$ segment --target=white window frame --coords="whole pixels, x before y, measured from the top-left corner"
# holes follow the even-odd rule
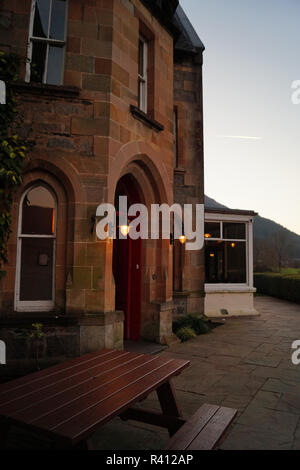
[[[253,289],[253,217],[245,215],[206,213],[205,216],[205,222],[212,222],[220,224],[220,237],[213,238],[205,238],[205,241],[211,240],[212,241],[217,241],[219,240],[233,242],[245,242],[246,246],[246,283],[205,283],[205,292],[226,290],[237,291],[245,290],[247,291]],[[238,223],[245,223],[246,239],[227,239],[223,238],[223,223],[227,222]],[[207,245],[205,243],[205,250]]]
[[[141,76],[138,69],[138,78],[139,96],[139,101],[138,105],[139,109],[145,113],[147,113],[148,101],[148,88],[147,90],[148,84],[147,74],[148,66],[148,43],[146,39],[141,35],[139,37],[139,43],[141,40],[142,44],[143,66],[143,74]],[[139,70],[139,62],[138,64],[138,68]]]
[[[15,289],[14,304],[15,302],[15,311],[20,312],[26,312],[37,311],[44,312],[53,311],[55,304],[55,285],[56,263],[56,242],[57,220],[57,198],[53,190],[47,185],[40,182],[36,182],[28,188],[23,194],[20,201],[19,208],[17,242],[17,255],[16,266]],[[20,298],[21,265],[21,260],[22,240],[26,238],[49,238],[53,239],[53,255],[52,278],[52,300],[36,301],[21,301]],[[22,234],[23,201],[27,194],[33,189],[41,186],[48,190],[54,198],[55,204],[54,234],[50,235],[28,234]]]
[[[62,47],[63,51],[62,70],[61,69],[60,86],[63,82],[64,70],[66,43],[67,31],[68,9],[68,0],[66,0],[66,9],[64,31],[64,40],[58,40],[49,38],[50,31],[52,10],[53,0],[50,0],[50,5],[47,38],[42,38],[33,36],[33,32],[35,11],[37,0],[32,0],[31,9],[29,28],[29,38],[27,48],[27,58],[25,78],[25,82],[30,82],[31,74],[31,63],[32,57],[33,43],[36,42],[46,43],[47,47],[44,73],[42,81],[43,84],[46,84],[48,65],[49,46],[54,45]]]
[[[173,162],[174,168],[178,168],[179,166],[179,160],[178,143],[179,145],[178,138],[178,108],[176,107],[174,107],[173,112],[173,129],[174,147],[173,145],[174,157]]]

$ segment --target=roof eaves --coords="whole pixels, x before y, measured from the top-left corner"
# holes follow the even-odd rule
[[[176,44],[175,45],[175,49],[187,52],[195,53],[196,54],[205,50],[205,47],[195,30],[184,11],[179,4],[174,15],[174,20],[181,32],[181,34]]]

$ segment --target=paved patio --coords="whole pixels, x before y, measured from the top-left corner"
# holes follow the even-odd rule
[[[255,306],[262,316],[249,319],[227,319],[222,326],[215,329],[209,334],[201,336],[184,344],[178,344],[160,354],[191,360],[191,366],[174,381],[177,394],[184,416],[189,417],[204,402],[237,408],[239,412],[232,430],[222,445],[222,449],[300,449],[300,366],[293,365],[291,361],[291,343],[300,338],[300,305],[287,302],[268,297],[256,297]],[[167,432],[151,426],[130,422],[123,422],[117,418],[99,430],[94,437],[94,446],[99,449],[152,449],[163,449],[168,439]],[[141,406],[159,409],[159,405],[155,395],[151,395]]]

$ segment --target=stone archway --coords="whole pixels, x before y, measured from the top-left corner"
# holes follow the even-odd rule
[[[154,240],[148,239],[143,241],[141,260],[142,264],[141,273],[141,295],[140,334],[142,338],[162,343],[167,343],[173,338],[172,333],[172,247],[169,240]],[[160,161],[159,156],[152,148],[143,143],[126,145],[114,159],[108,180],[107,194],[109,203],[114,201],[119,182],[125,179],[134,181],[139,194],[138,201],[146,205],[149,214],[153,203],[159,204],[166,203],[171,205],[173,196],[172,185],[169,174]]]
[[[138,171],[141,177],[147,184],[147,188],[151,187],[154,192],[154,197],[156,202],[172,205],[173,201],[173,169],[166,166],[161,160],[161,153],[149,145],[144,142],[134,142],[125,145],[120,149],[110,163],[109,173],[107,182],[106,195],[106,201],[113,204],[116,185],[122,175],[132,171]]]

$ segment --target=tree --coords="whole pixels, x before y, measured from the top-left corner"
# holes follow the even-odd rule
[[[278,270],[280,272],[285,262],[288,260],[290,251],[290,244],[288,240],[288,237],[286,232],[282,230],[279,230],[274,234],[272,242],[272,247],[274,251],[274,254]]]

